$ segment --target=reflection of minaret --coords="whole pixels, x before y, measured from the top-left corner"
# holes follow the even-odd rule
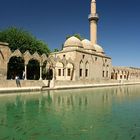
[[[97,23],[99,19],[98,14],[96,12],[96,0],[91,0],[91,12],[88,19],[89,19],[90,25],[90,40],[94,46],[95,43],[96,45],[97,43]]]

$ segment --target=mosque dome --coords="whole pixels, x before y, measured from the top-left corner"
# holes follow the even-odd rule
[[[64,49],[66,47],[79,47],[83,48],[82,42],[77,38],[74,36],[73,36],[69,38],[65,41],[64,45]]]
[[[95,51],[95,48],[93,44],[92,46],[92,44],[88,39],[84,39],[83,41],[82,39],[82,42],[84,49],[88,50],[92,50]]]
[[[101,53],[104,54],[104,50],[103,49],[100,45],[96,44],[94,44],[94,47],[97,53]]]

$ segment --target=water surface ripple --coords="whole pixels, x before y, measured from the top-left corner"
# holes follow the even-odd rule
[[[13,95],[0,95],[0,140],[140,140],[140,88],[139,84],[134,86],[127,86],[107,88],[89,89],[84,89],[53,91],[47,91],[40,93],[20,93]]]

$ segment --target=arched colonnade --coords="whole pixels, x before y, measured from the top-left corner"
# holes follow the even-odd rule
[[[118,80],[131,80],[140,79],[140,69],[135,68],[131,67],[114,67],[112,68],[111,79]]]
[[[29,73],[28,70],[28,66],[31,60],[32,61],[37,61],[39,65],[39,80],[46,79],[46,77],[43,77],[43,73],[45,70],[47,74],[49,72],[51,71],[52,76],[47,75],[45,76],[50,77],[49,80],[53,79],[58,80],[71,80],[73,79],[74,71],[74,63],[69,57],[68,61],[66,58],[61,59],[58,57],[54,58],[56,57],[50,55],[49,57],[45,54],[40,55],[36,52],[33,54],[29,54],[31,53],[27,50],[23,55],[20,51],[21,50],[15,50],[9,57],[8,61],[7,61],[7,68],[8,66],[8,62],[9,63],[11,58],[15,57],[20,58],[23,60],[24,66],[23,71],[25,74],[25,75],[24,79],[27,80],[28,78]],[[38,69],[34,68],[36,72],[36,70]],[[7,73],[8,72],[8,68],[7,69]],[[31,70],[30,72],[32,72]]]

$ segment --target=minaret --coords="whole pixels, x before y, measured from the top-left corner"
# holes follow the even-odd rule
[[[91,0],[91,12],[88,18],[90,23],[90,40],[93,45],[96,44],[97,44],[97,23],[99,19],[98,14],[96,12],[96,0]]]

